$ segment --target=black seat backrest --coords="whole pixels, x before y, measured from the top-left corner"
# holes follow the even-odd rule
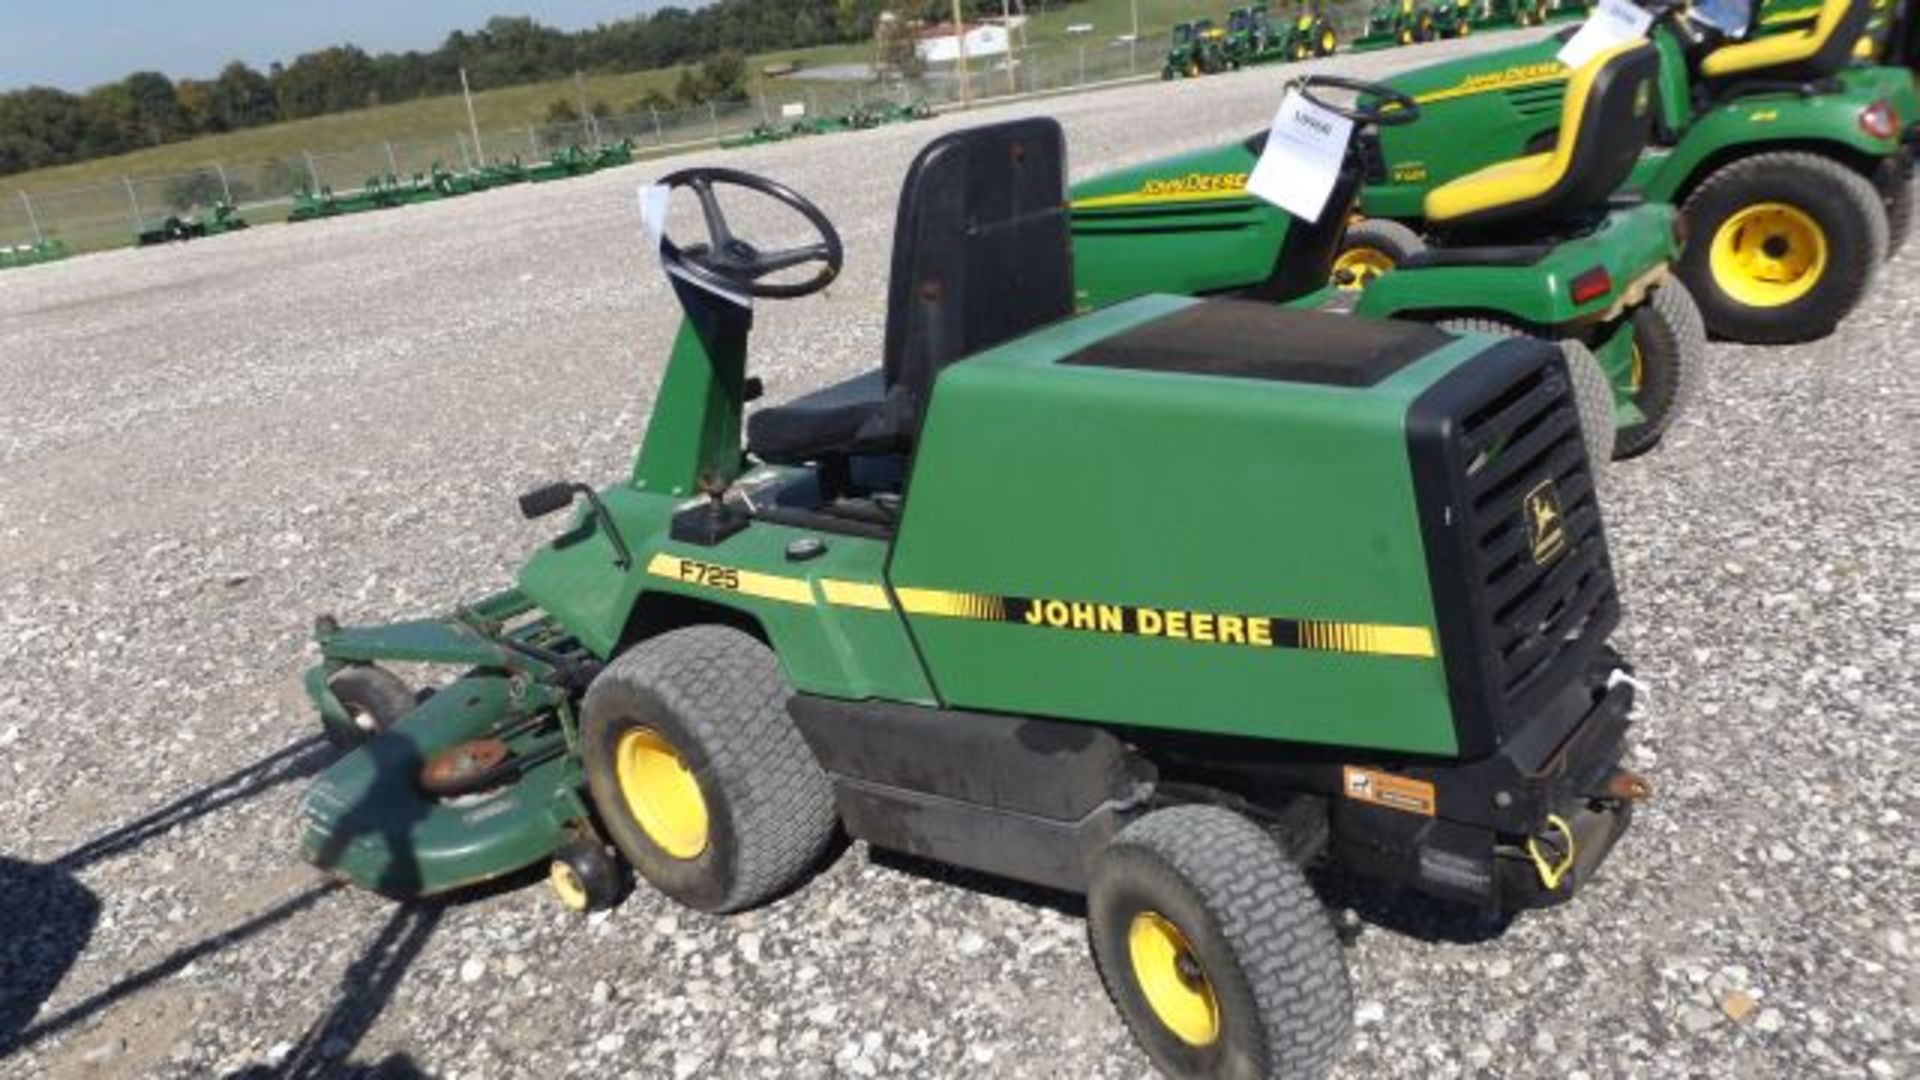
[[[1837,74],[1851,62],[1856,45],[1866,33],[1873,14],[1873,0],[1851,0],[1834,31],[1822,42],[1817,50],[1803,61],[1776,75],[1808,80],[1824,79]]]
[[[903,185],[895,227],[883,370],[890,397],[906,392],[916,427],[927,405],[934,380],[947,365],[1072,314],[1074,301],[1065,176],[1065,139],[1059,124],[1050,118],[1031,118],[957,131],[933,140],[915,159]]]

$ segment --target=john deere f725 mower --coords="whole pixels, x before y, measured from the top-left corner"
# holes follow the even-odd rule
[[[805,879],[839,829],[881,848],[1086,894],[1091,949],[1121,1014],[1158,1067],[1181,1077],[1317,1077],[1331,1068],[1349,1031],[1349,982],[1333,926],[1305,875],[1316,864],[1495,912],[1561,902],[1583,887],[1613,846],[1648,785],[1620,767],[1633,681],[1607,643],[1620,607],[1565,358],[1551,345],[1234,301],[1154,296],[1075,316],[1061,132],[1052,120],[1032,119],[942,135],[910,167],[897,215],[884,357],[870,373],[748,416],[750,297],[795,298],[826,287],[842,265],[841,241],[820,209],[775,181],[729,169],[686,169],[661,181],[700,199],[709,240],[659,248],[685,313],[632,474],[597,489],[569,478],[521,496],[527,516],[576,510],[505,591],[438,618],[351,630],[322,619],[310,691],[328,731],[354,748],[320,777],[304,800],[306,854],[346,879],[397,897],[437,895],[548,863],[559,898],[579,909],[616,900],[622,860],[668,897],[714,913],[765,903]],[[764,194],[798,212],[819,234],[801,247],[770,251],[735,234],[714,192],[724,186]],[[456,664],[464,673],[428,695],[385,665]]]
[[[1120,171],[1076,184],[1072,210],[1082,305],[1099,306],[1147,292],[1242,296],[1307,308],[1348,307],[1362,315],[1424,320],[1447,326],[1538,336],[1563,342],[1586,368],[1590,350],[1611,386],[1618,430],[1611,453],[1625,458],[1651,449],[1697,394],[1705,369],[1705,336],[1694,303],[1670,271],[1682,252],[1676,213],[1665,205],[1608,206],[1607,196],[1634,165],[1653,121],[1649,90],[1657,64],[1651,45],[1613,49],[1590,62],[1565,92],[1575,99],[1546,169],[1522,176],[1505,169],[1462,178],[1434,196],[1445,200],[1446,229],[1432,246],[1391,221],[1348,228],[1349,215],[1378,144],[1388,133],[1432,126],[1415,99],[1379,84],[1339,82],[1372,96],[1370,104],[1346,112],[1358,124],[1339,180],[1318,221],[1305,221],[1251,195],[1245,186],[1267,136]],[[1357,297],[1328,286],[1334,280],[1364,288]]]
[[[1905,68],[1868,66],[1850,59],[1873,0],[1823,0],[1818,17],[1803,28],[1740,43],[1734,40],[1747,29],[1746,0],[1690,6],[1657,0],[1651,38],[1659,57],[1653,145],[1624,180],[1626,196],[1681,206],[1692,237],[1679,269],[1712,332],[1739,341],[1767,343],[1802,340],[1826,334],[1864,298],[1879,264],[1901,241],[1913,213],[1912,160],[1920,125],[1913,73]],[[1434,224],[1432,194],[1441,186],[1491,165],[1515,177],[1545,168],[1559,134],[1569,71],[1554,58],[1564,42],[1552,39],[1432,66],[1388,80],[1423,106],[1430,123],[1384,131],[1361,205],[1364,214],[1425,230]]]

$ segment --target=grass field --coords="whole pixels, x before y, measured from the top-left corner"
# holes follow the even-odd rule
[[[417,100],[194,139],[117,156],[0,177],[0,190],[17,189],[38,194],[119,182],[120,178],[174,175],[221,162],[230,164],[299,159],[303,153],[323,154],[391,142],[449,138],[467,129],[466,109],[457,95]],[[1058,51],[1070,42],[1100,49],[1131,28],[1130,0],[1088,0],[1034,15],[1027,28],[1028,44],[1037,50]],[[572,79],[502,88],[475,88],[474,107],[482,132],[501,132],[543,122],[549,104],[558,98],[577,102],[580,94]],[[679,67],[638,72],[585,76],[585,96],[624,113],[651,88],[670,94],[680,74]],[[864,61],[872,54],[868,43],[854,43],[756,54],[750,61],[758,92],[762,67],[783,60],[811,66]],[[1176,20],[1204,15],[1221,16],[1229,4],[1194,0],[1137,0],[1142,37],[1155,38]],[[1095,30],[1084,35],[1067,35],[1068,25],[1090,23]],[[1157,57],[1141,56],[1142,65],[1159,62]]]

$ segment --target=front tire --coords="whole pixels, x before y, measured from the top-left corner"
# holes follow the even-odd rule
[[[327,738],[339,749],[350,750],[378,736],[391,728],[418,704],[419,699],[405,681],[391,671],[377,664],[351,664],[328,677],[327,686],[346,711],[350,723],[343,727],[329,722],[324,725]]]
[[[589,792],[609,839],[651,885],[690,908],[726,913],[763,903],[797,885],[813,867],[835,833],[837,818],[831,784],[785,710],[790,690],[770,648],[742,631],[720,626],[697,626],[660,635],[637,645],[602,670],[588,690],[582,712],[582,756]]]
[[[1393,270],[1410,257],[1426,250],[1425,242],[1410,228],[1392,220],[1368,218],[1360,221],[1347,229],[1333,267],[1334,284],[1340,288],[1360,290],[1376,278]]]
[[[1757,154],[1717,169],[1687,199],[1683,207],[1692,238],[1680,261],[1680,273],[1699,306],[1707,329],[1716,335],[1745,343],[1780,345],[1825,337],[1863,299],[1890,247],[1887,210],[1873,184],[1840,162],[1808,152]]]
[[[1301,872],[1261,828],[1242,816],[1214,806],[1180,806],[1151,813],[1120,832],[1095,861],[1087,900],[1089,940],[1103,983],[1135,1038],[1160,1070],[1171,1076],[1221,1078],[1309,1078],[1327,1076],[1347,1042],[1352,1020],[1351,986],[1331,919]]]
[[[1682,282],[1672,279],[1653,289],[1647,301],[1635,310],[1631,319],[1634,355],[1633,400],[1646,419],[1616,432],[1612,455],[1616,461],[1638,456],[1654,449],[1674,422],[1689,409],[1699,395],[1706,376],[1706,332],[1698,309]]]

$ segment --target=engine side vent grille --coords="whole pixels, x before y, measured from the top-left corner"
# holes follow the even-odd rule
[[[1409,444],[1450,690],[1463,746],[1490,749],[1580,674],[1618,620],[1618,602],[1591,465],[1586,454],[1570,379],[1560,350],[1540,341],[1516,340],[1500,344],[1446,376],[1420,397],[1408,419]]]
[[[1523,117],[1532,118],[1557,111],[1561,108],[1566,86],[1564,80],[1510,89],[1505,92],[1509,102],[1517,114]]]

